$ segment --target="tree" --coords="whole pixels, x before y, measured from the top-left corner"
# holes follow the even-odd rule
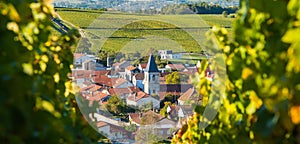
[[[123,101],[116,95],[112,95],[114,96],[111,96],[107,102],[106,107],[109,112],[120,115],[120,113],[123,113],[125,109],[125,105]]]
[[[125,126],[125,129],[130,132],[134,132],[137,131],[137,125],[135,124],[129,124],[131,125]]]
[[[171,102],[167,101],[165,103],[164,101],[164,106],[160,111],[160,115],[161,115],[165,117],[168,115],[167,110],[168,107],[171,106]]]
[[[153,126],[141,126],[136,133],[135,139],[137,143],[143,143],[152,144],[156,143],[161,140],[162,140],[164,139],[160,136],[154,133],[155,130],[154,130]]]
[[[298,32],[300,31],[300,25],[296,24],[300,21],[300,0],[280,1],[267,1],[253,0],[251,1],[242,1],[242,6],[234,25],[234,33],[235,37],[232,42],[228,38],[226,29],[222,28],[213,28],[213,33],[216,34],[218,42],[224,53],[226,66],[227,66],[226,91],[225,97],[222,101],[222,104],[218,110],[218,115],[212,121],[208,121],[202,114],[204,107],[200,106],[197,107],[193,116],[180,132],[173,138],[173,142],[184,143],[285,143],[300,143],[300,121],[299,117],[300,105],[299,89],[300,77],[300,61],[298,57],[300,56],[300,36]],[[202,82],[201,94],[210,92],[209,87]],[[204,130],[200,128],[200,123],[211,123]]]
[[[64,34],[55,36],[51,33],[53,24],[50,20],[54,15],[54,9],[50,2],[45,0],[35,1],[23,0],[25,1],[0,1],[0,38],[1,48],[0,59],[1,67],[0,72],[1,78],[0,91],[0,113],[1,117],[0,124],[0,143],[90,143],[98,141],[99,136],[84,120],[75,102],[74,94],[68,74],[71,72],[70,66],[73,62],[73,56],[72,52],[78,40],[75,36],[79,32],[71,28]]]
[[[176,71],[174,72],[173,72],[170,74],[166,76],[166,83],[169,84],[180,84],[180,76],[178,72]]]

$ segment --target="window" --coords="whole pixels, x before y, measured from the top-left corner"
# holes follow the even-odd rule
[[[152,75],[152,81],[155,81],[155,75]]]
[[[165,133],[163,132],[165,131],[161,130],[159,131],[160,135],[163,135]]]
[[[153,92],[154,95],[156,93],[154,89]]]

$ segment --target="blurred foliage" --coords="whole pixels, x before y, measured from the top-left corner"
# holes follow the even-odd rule
[[[97,142],[99,135],[84,121],[78,108],[77,108],[73,93],[71,81],[67,78],[71,71],[70,69],[73,62],[73,56],[71,49],[75,47],[77,40],[74,34],[76,30],[71,30],[66,34],[59,36],[55,36],[51,35],[52,24],[50,20],[51,16],[54,16],[54,9],[50,1],[46,0],[37,1],[31,0],[22,0],[24,1],[13,0],[9,1],[5,0],[0,0],[0,61],[1,65],[0,72],[1,78],[0,91],[0,113],[1,117],[0,124],[0,143],[93,143]]]
[[[166,76],[166,84],[180,84],[181,80],[180,82],[180,76],[178,72],[176,71],[174,72],[173,72],[170,74]]]
[[[234,40],[230,41],[228,38],[226,29],[216,27],[212,30],[218,40],[218,44],[223,51],[227,70],[226,87],[226,93],[219,109],[215,109],[218,113],[215,119],[209,121],[201,114],[206,104],[197,107],[193,116],[189,121],[178,133],[173,139],[173,143],[300,143],[300,59],[300,0],[251,0],[250,2],[242,1],[240,10],[234,23]],[[210,83],[202,83],[198,89],[209,94],[210,90]],[[204,129],[200,128],[200,123],[205,123],[210,124]],[[198,77],[200,80],[203,75],[199,74]],[[202,70],[206,69],[203,65]]]

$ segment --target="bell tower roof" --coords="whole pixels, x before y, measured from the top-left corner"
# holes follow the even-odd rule
[[[156,65],[155,59],[151,53],[148,60],[147,66],[145,70],[145,72],[159,72],[159,71],[157,67],[157,63]]]

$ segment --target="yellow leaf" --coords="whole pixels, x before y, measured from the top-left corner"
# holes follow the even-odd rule
[[[254,139],[254,135],[253,131],[250,131],[249,135],[250,139]]]
[[[22,66],[23,68],[23,72],[29,75],[32,75],[33,73],[33,69],[32,64],[28,63],[23,63]]]
[[[59,73],[55,73],[53,76],[55,82],[58,83],[60,79]]]
[[[244,79],[246,79],[253,74],[253,72],[249,67],[248,69],[247,67],[243,69],[242,72],[242,79],[246,80]]]
[[[52,113],[54,111],[54,107],[50,102],[43,100],[42,99],[41,104],[42,108]]]
[[[47,55],[43,55],[41,58],[43,61],[47,63],[49,60]]]
[[[19,22],[21,19],[17,11],[13,5],[11,3],[9,6],[9,13],[10,19],[14,21]]]
[[[46,63],[42,61],[40,61],[39,64],[42,71],[42,72],[46,72],[45,71],[47,67]]]
[[[251,91],[250,94],[249,99],[254,102],[256,109],[260,108],[263,103],[261,99],[258,97],[254,91]]]
[[[15,22],[9,22],[7,25],[7,29],[12,31],[16,33],[20,32],[19,31],[19,27],[17,23]]]
[[[291,119],[294,124],[300,124],[300,106],[295,106],[291,107],[290,111],[290,115]]]
[[[282,37],[282,41],[288,43],[292,43],[298,41],[299,41],[300,37],[299,32],[300,34],[300,28],[296,29],[292,29],[288,30],[284,36]]]

